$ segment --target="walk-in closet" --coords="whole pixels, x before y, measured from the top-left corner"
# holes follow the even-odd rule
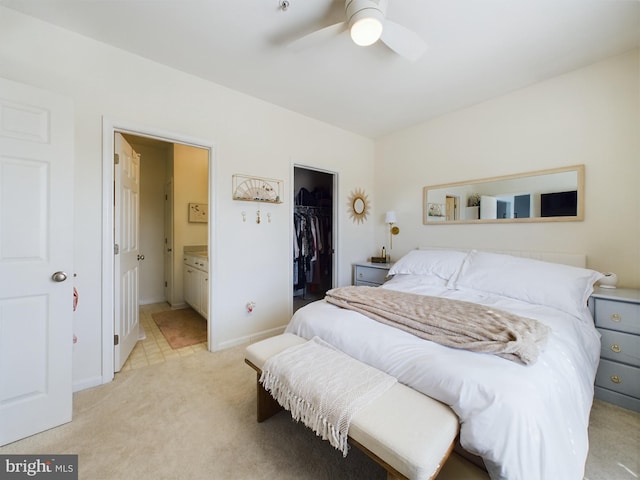
[[[323,298],[327,290],[333,287],[333,258],[335,253],[333,211],[335,174],[303,167],[294,167],[293,260],[293,311],[312,301]]]

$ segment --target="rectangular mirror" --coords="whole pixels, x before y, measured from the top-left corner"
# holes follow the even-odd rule
[[[423,224],[430,224],[537,222],[562,221],[581,221],[584,217],[584,165],[573,166],[491,178],[424,187],[423,204]]]

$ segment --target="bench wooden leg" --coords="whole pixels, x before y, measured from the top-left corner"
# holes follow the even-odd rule
[[[257,373],[257,421],[262,422],[266,420],[282,410],[284,408],[267,392],[259,381],[260,373]]]

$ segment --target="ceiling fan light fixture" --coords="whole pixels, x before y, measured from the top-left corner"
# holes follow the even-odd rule
[[[351,37],[355,44],[362,46],[368,46],[374,44],[381,36],[383,28],[382,19],[375,15],[370,15],[371,12],[379,12],[375,10],[371,11],[363,11],[359,12],[352,18],[350,30]]]
[[[386,10],[387,0],[345,0],[345,11],[351,38],[358,46],[368,46],[373,44],[380,38],[382,34]]]

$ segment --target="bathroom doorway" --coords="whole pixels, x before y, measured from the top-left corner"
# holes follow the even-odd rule
[[[214,208],[207,209],[207,216],[196,225],[190,225],[188,221],[188,203],[212,205],[213,165],[213,145],[208,142],[194,141],[181,136],[120,125],[114,125],[105,120],[102,135],[113,140],[118,132],[126,137],[140,156],[142,193],[139,218],[141,226],[139,244],[139,286],[136,305],[140,306],[166,303],[171,310],[186,307],[182,290],[183,252],[185,247],[195,242],[207,255],[207,264],[211,281],[207,278],[207,309],[210,313],[206,322],[206,349],[213,350],[212,335],[213,311],[208,307],[212,303],[215,273],[211,267],[213,260],[209,254],[214,236],[215,226],[212,221]],[[118,339],[116,335],[116,322],[120,313],[115,307],[120,290],[114,267],[118,249],[114,244],[114,228],[117,205],[114,192],[115,168],[114,143],[108,141],[103,143],[103,206],[104,212],[103,261],[103,352],[103,383],[110,381],[121,365],[117,365],[114,353]],[[179,172],[189,162],[184,160],[186,152],[191,152],[204,159],[204,169],[180,176]],[[196,195],[194,187],[195,182],[202,183],[204,192]],[[167,214],[165,203],[173,199],[172,214]],[[192,235],[196,229],[201,233],[197,238]]]
[[[138,286],[136,290],[136,309],[130,309],[134,321],[122,318],[126,323],[137,324],[137,330],[130,340],[131,344],[126,350],[126,338],[121,335],[119,344],[115,348],[115,371],[139,366],[206,348],[206,342],[191,343],[206,335],[206,320],[185,303],[186,295],[184,282],[179,281],[185,277],[178,272],[183,265],[181,252],[186,248],[193,248],[203,252],[207,250],[208,241],[206,223],[190,224],[185,222],[183,212],[175,212],[182,204],[195,203],[206,204],[208,196],[208,154],[206,150],[153,138],[142,137],[131,134],[121,134],[139,159],[139,199],[138,203],[139,245],[136,251],[137,261],[133,260],[137,269]],[[163,336],[163,332],[171,331],[171,335],[187,337],[189,345],[172,347]],[[116,297],[116,313],[127,310],[117,308],[118,300],[124,304],[124,299]],[[183,246],[174,252],[174,245]],[[127,289],[121,288],[121,297]],[[154,319],[161,320],[165,323],[156,323]],[[118,208],[118,197],[116,193],[116,208]],[[189,180],[185,189],[185,179]],[[126,253],[121,251],[121,257]]]

